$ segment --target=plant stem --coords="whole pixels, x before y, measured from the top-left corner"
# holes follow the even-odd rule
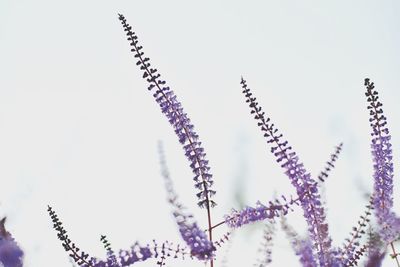
[[[210,205],[208,200],[208,196],[206,196],[207,200],[207,209],[208,225],[208,229],[210,242],[212,243],[212,227],[211,218]],[[210,266],[213,267],[214,265],[213,258],[211,258],[210,262]]]
[[[396,253],[396,252],[395,248],[392,241],[391,243],[390,243],[390,244],[393,254],[391,255],[393,259],[394,258],[395,259],[398,267],[400,267],[400,263],[398,257],[396,257],[400,254]]]

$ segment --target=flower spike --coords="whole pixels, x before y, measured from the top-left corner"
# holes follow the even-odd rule
[[[149,58],[144,56],[143,48],[138,43],[138,36],[132,31],[132,27],[128,24],[124,16],[119,13],[119,18],[125,31],[131,46],[131,50],[137,60],[136,65],[138,65],[143,72],[143,78],[149,83],[148,88],[149,91],[154,91],[153,96],[174,129],[177,136],[184,149],[186,156],[190,162],[190,166],[194,174],[195,187],[200,191],[197,194],[199,206],[208,210],[217,204],[211,199],[215,192],[211,188],[213,184],[212,176],[208,162],[205,158],[206,154],[199,139],[198,134],[194,131],[194,127],[187,115],[184,111],[174,92],[166,85],[166,81],[160,78],[161,76],[156,69],[151,66]]]
[[[60,239],[65,250],[69,252],[69,256],[81,267],[128,267],[138,262],[142,262],[152,258],[158,259],[166,256],[176,258],[180,255],[184,260],[186,256],[193,257],[186,248],[179,245],[175,246],[173,243],[166,241],[161,244],[161,246],[153,239],[154,246],[147,245],[143,246],[137,242],[128,250],[120,250],[117,257],[111,248],[110,245],[105,236],[101,236],[101,240],[107,252],[107,260],[105,261],[90,256],[75,245],[70,239],[60,220],[52,207],[48,206],[48,212],[53,223],[53,227],[57,232],[58,239]]]
[[[365,228],[369,225],[370,220],[370,216],[373,208],[373,196],[371,196],[369,203],[366,207],[366,209],[363,216],[362,214],[357,222],[357,227],[353,226],[351,233],[351,237],[345,239],[345,243],[343,244],[343,248],[339,250],[340,257],[340,261],[345,265],[350,264],[353,260],[356,254],[357,249],[361,249],[360,245],[360,241],[364,234],[366,234]]]
[[[299,235],[291,225],[287,222],[287,218],[286,218],[282,216],[280,221],[282,230],[284,231],[286,236],[289,240],[294,251],[297,256],[299,256],[300,263],[301,263],[303,267],[317,267],[317,264],[314,257],[313,256],[312,245],[311,241],[307,238],[301,238]]]
[[[338,158],[343,146],[343,143],[340,143],[339,145],[335,147],[335,149],[334,153],[330,155],[330,160],[326,162],[326,165],[323,171],[322,170],[318,176],[318,180],[321,182],[325,182],[325,179],[328,178],[329,174],[334,167],[335,167],[335,163]]]
[[[331,239],[328,232],[328,225],[326,221],[324,209],[322,205],[318,191],[317,183],[306,170],[296,154],[286,140],[282,140],[283,135],[278,132],[273,123],[270,123],[270,118],[266,117],[265,114],[248,87],[246,82],[242,77],[241,82],[244,95],[254,117],[264,136],[267,140],[267,143],[271,145],[271,151],[277,159],[277,162],[285,169],[285,173],[289,178],[292,184],[296,189],[303,210],[304,216],[307,220],[309,235],[314,243],[319,260],[320,266],[330,266],[332,258],[331,252]]]
[[[272,250],[274,238],[276,233],[275,220],[268,220],[265,224],[262,238],[262,244],[261,242],[260,247],[258,250],[259,255],[260,253],[260,258],[257,259],[257,263],[253,265],[256,267],[265,267],[271,263],[272,261]]]
[[[393,203],[393,173],[392,150],[392,146],[390,142],[391,137],[388,130],[386,117],[383,115],[382,104],[379,100],[378,93],[373,82],[370,82],[370,78],[366,78],[364,84],[367,90],[365,94],[368,102],[368,109],[370,113],[370,117],[369,121],[372,128],[372,142],[371,146],[374,165],[374,207],[379,227],[380,225],[379,233],[381,237],[387,244],[393,241],[398,235],[399,228],[400,224],[399,220],[392,211]]]
[[[287,201],[285,197],[281,196],[284,202],[282,204],[277,198],[272,202],[271,200],[266,206],[259,201],[258,201],[255,208],[248,206],[243,209],[239,211],[232,209],[232,212],[228,215],[224,215],[225,223],[229,228],[238,228],[245,225],[259,221],[267,219],[273,219],[280,216],[286,215],[292,208],[291,206],[294,204],[298,205],[299,201],[298,199]]]
[[[183,239],[190,248],[191,250],[191,255],[201,260],[209,260],[214,258],[214,252],[216,249],[212,242],[208,239],[205,232],[201,230],[197,223],[192,214],[188,213],[186,209],[182,204],[178,202],[178,196],[175,191],[173,185],[172,179],[170,177],[161,143],[159,145],[160,164],[161,166],[161,173],[164,179],[165,187],[167,191],[167,195],[168,201],[173,207],[173,214],[181,235]]]
[[[368,232],[368,239],[367,244],[368,248],[367,255],[367,259],[365,263],[365,267],[378,267],[382,266],[382,262],[386,255],[385,246],[385,245],[380,237],[380,235],[370,227],[369,231]]]

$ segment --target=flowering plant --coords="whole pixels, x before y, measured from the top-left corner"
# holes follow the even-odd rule
[[[398,254],[393,243],[400,238],[400,218],[393,212],[393,171],[391,138],[375,86],[367,77],[364,82],[372,131],[371,145],[374,170],[374,187],[370,197],[370,202],[341,248],[333,246],[326,217],[325,204],[322,200],[319,187],[328,177],[342,149],[342,144],[338,145],[328,161],[325,169],[314,179],[299,158],[294,150],[265,113],[257,101],[244,78],[240,82],[245,100],[271,151],[296,191],[297,197],[280,196],[266,203],[258,202],[255,207],[248,206],[241,210],[234,210],[225,216],[223,221],[214,225],[211,213],[216,204],[212,197],[217,193],[214,189],[214,182],[204,148],[189,118],[175,94],[161,77],[157,69],[152,66],[149,58],[145,56],[137,36],[123,15],[118,15],[136,60],[136,64],[140,69],[155,100],[175,132],[192,169],[194,185],[197,190],[198,206],[206,210],[208,225],[207,229],[201,229],[193,215],[179,202],[170,177],[162,150],[160,150],[162,170],[169,202],[173,209],[173,214],[180,234],[185,245],[175,245],[168,241],[162,242],[154,241],[144,246],[136,242],[129,250],[121,250],[116,254],[105,236],[100,237],[109,256],[104,261],[90,256],[79,248],[71,241],[54,210],[49,205],[48,210],[56,230],[64,248],[79,266],[90,267],[123,267],[154,258],[159,266],[164,266],[169,257],[185,259],[189,258],[206,262],[213,266],[218,249],[228,240],[232,230],[257,221],[266,221],[267,227],[264,233],[264,242],[261,249],[265,257],[259,261],[258,266],[267,266],[271,261],[276,220],[280,220],[282,229],[286,234],[302,266],[357,266],[362,258],[364,266],[380,266],[389,248],[389,253],[399,267]],[[301,207],[308,231],[306,237],[301,237],[290,225],[285,217],[288,212],[297,210],[297,206]],[[219,239],[213,238],[213,229],[223,225],[231,229]]]

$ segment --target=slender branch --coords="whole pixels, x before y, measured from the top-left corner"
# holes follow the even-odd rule
[[[392,256],[391,257],[395,259],[398,267],[400,267],[400,263],[398,258],[399,254],[398,252],[397,254],[393,243],[392,241],[390,244],[392,252],[394,253],[390,255]]]

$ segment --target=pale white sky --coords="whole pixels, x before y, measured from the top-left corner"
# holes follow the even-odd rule
[[[364,210],[363,190],[370,190],[372,183],[372,168],[369,145],[369,129],[363,83],[365,76],[376,82],[393,137],[395,163],[396,187],[399,183],[400,110],[399,106],[400,64],[399,1],[203,1],[34,1],[0,0],[0,215],[8,215],[8,227],[25,250],[27,267],[48,266],[67,267],[71,265],[56,236],[46,212],[47,204],[54,205],[73,239],[84,251],[103,256],[100,234],[107,234],[115,249],[127,248],[137,240],[146,243],[154,238],[182,242],[167,205],[158,163],[157,140],[163,140],[170,171],[181,199],[195,214],[200,224],[205,226],[206,214],[197,208],[191,172],[173,131],[155,103],[138,69],[116,13],[124,14],[137,33],[145,52],[178,96],[192,120],[208,154],[215,182],[217,208],[213,210],[214,221],[218,223],[231,207],[238,207],[235,195],[239,189],[247,204],[254,205],[257,200],[268,201],[275,194],[292,194],[294,190],[273,157],[252,118],[241,94],[240,75],[244,76],[263,107],[298,153],[312,174],[317,174],[337,143],[344,141],[344,149],[336,168],[326,185],[328,219],[334,243],[340,245]],[[251,227],[235,238],[228,266],[252,266],[261,236],[261,228]],[[300,266],[280,232],[273,253],[273,266]],[[301,233],[305,229],[298,210],[288,219]],[[187,262],[170,262],[170,266],[187,266]],[[153,261],[140,266],[155,266]],[[190,261],[190,266],[203,266]],[[215,236],[225,232],[223,227]]]

